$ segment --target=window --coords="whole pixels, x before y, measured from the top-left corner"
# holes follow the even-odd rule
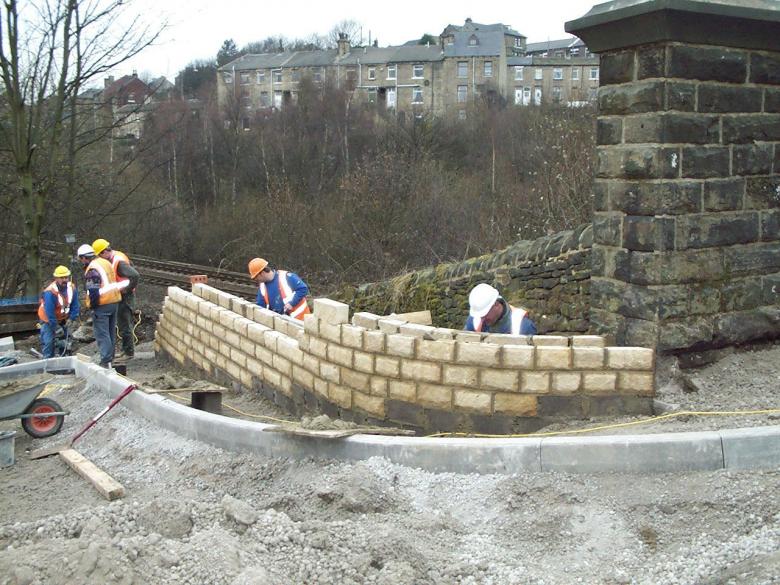
[[[421,64],[414,64],[413,66],[412,73],[412,77],[415,78],[423,78],[424,74],[424,66]]]
[[[422,88],[418,87],[414,87],[412,91],[412,103],[419,104],[423,103],[423,93]]]
[[[321,67],[317,67],[313,69],[313,80],[316,82],[321,82],[322,80],[322,69]]]
[[[376,103],[377,99],[377,88],[375,87],[371,87],[369,88],[368,89],[368,102],[374,104],[372,103]]]
[[[492,77],[493,70],[492,65],[492,61],[485,61],[484,64],[484,77]]]
[[[278,109],[281,109],[283,101],[283,95],[282,91],[274,91],[273,96],[273,106]]]
[[[457,86],[457,102],[460,103],[465,103],[467,100],[467,86],[465,85],[461,85]]]
[[[273,83],[282,83],[282,70],[278,69],[279,70],[275,70],[272,72],[273,78]]]
[[[240,83],[243,84],[249,84],[250,82],[250,74],[247,72],[244,72],[240,73]]]
[[[376,78],[376,67],[368,67],[367,73],[369,81],[370,80],[375,80]]]
[[[517,80],[523,80],[523,66],[515,66],[514,69],[514,79]]]
[[[395,64],[389,64],[387,67],[387,80],[396,80],[397,78],[397,65]]]
[[[522,46],[522,39],[518,37],[516,37],[514,42],[514,46],[518,48],[521,48]]]
[[[301,77],[301,73],[299,69],[294,69],[291,74],[291,78],[293,82],[299,82]]]
[[[554,86],[552,89],[552,96],[553,102],[557,102],[556,103],[561,101],[561,97],[562,91],[560,86]]]
[[[269,93],[268,91],[261,91],[260,94],[260,103],[261,107],[266,107],[266,108],[270,106],[270,102]]]
[[[596,101],[598,94],[598,92],[596,88],[589,88],[588,91],[588,100],[591,101]]]
[[[346,69],[345,76],[347,81],[350,82],[355,82],[356,80],[356,70],[354,67],[350,67]]]
[[[591,67],[590,70],[589,75],[589,79],[592,80],[598,80],[599,78],[599,68],[597,67]]]
[[[542,80],[543,78],[543,69],[541,68],[536,68],[535,70],[534,79],[537,80]]]
[[[563,78],[563,72],[562,68],[554,68],[553,71],[553,79],[556,80],[562,80]]]
[[[233,76],[232,74],[228,72],[224,72],[223,75],[223,79],[226,84],[230,84],[233,83]]]
[[[531,88],[529,87],[524,87],[523,90],[523,105],[528,105],[530,104],[531,96]]]
[[[580,68],[578,67],[573,67],[571,71],[571,79],[574,81],[578,81],[580,77]]]
[[[467,117],[466,111],[464,110],[459,110],[458,115],[459,120],[465,120]]]
[[[578,56],[579,54],[579,48],[575,47],[576,48],[571,48],[570,51],[571,56]]]
[[[468,75],[468,61],[459,61],[457,64],[457,77],[462,78],[466,78]]]
[[[242,127],[244,131],[246,131],[250,130],[250,118],[248,117],[243,117],[242,120]]]
[[[562,51],[556,51],[554,54],[555,57],[559,58],[563,58],[564,56],[564,52]]]
[[[256,73],[256,83],[260,84],[265,82],[265,71],[263,70],[258,70]]]
[[[386,106],[388,109],[392,109],[396,107],[396,92],[395,88],[388,88],[386,94]]]
[[[471,46],[477,46],[479,43],[479,41],[476,35],[472,35],[469,39],[468,43],[470,47]]]

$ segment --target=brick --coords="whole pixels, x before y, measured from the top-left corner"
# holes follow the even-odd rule
[[[385,402],[383,397],[366,395],[360,392],[355,392],[353,395],[353,407],[370,414],[378,418],[384,418],[386,413],[385,408]]]
[[[583,392],[591,394],[606,393],[616,392],[617,374],[613,372],[606,373],[604,372],[585,372],[583,375]]]
[[[535,351],[535,346],[504,346],[501,353],[503,358],[501,360],[504,367],[508,368],[525,369],[531,369],[534,367]]]
[[[330,364],[325,362],[321,362],[320,367],[320,376],[329,382],[340,383],[341,379],[341,368],[333,364]]]
[[[292,365],[290,361],[284,358],[277,354],[273,354],[272,367],[276,370],[281,374],[285,376],[291,376],[292,370]]]
[[[618,390],[622,393],[627,393],[635,395],[653,395],[654,391],[654,374],[642,372],[618,372]]]
[[[407,322],[401,320],[384,318],[378,321],[378,326],[379,330],[385,333],[390,334],[395,334],[399,331],[401,326]]]
[[[493,343],[499,345],[531,345],[531,336],[525,335],[501,334],[497,334],[487,334],[485,337],[485,343]]]
[[[239,381],[241,374],[241,367],[233,361],[228,361],[226,364],[226,370],[229,377],[234,381]]]
[[[434,328],[430,326],[412,323],[405,323],[399,327],[399,334],[422,338],[430,338]]]
[[[385,397],[388,396],[388,379],[383,377],[375,376],[371,376],[369,383],[370,387],[370,393],[373,395]]]
[[[319,320],[314,314],[311,313],[304,315],[304,331],[310,335],[319,336]]]
[[[369,374],[374,372],[374,355],[359,351],[354,351],[353,357],[354,368],[359,371],[364,372]]]
[[[293,381],[299,384],[305,388],[309,389],[313,388],[314,382],[314,377],[312,373],[299,366],[293,366],[292,371],[292,377]]]
[[[345,348],[334,344],[328,345],[327,357],[330,361],[336,364],[351,368],[353,364],[353,349]]]
[[[405,378],[410,378],[414,380],[432,382],[437,382],[441,381],[441,365],[436,363],[413,360],[403,360],[401,363],[401,376]]]
[[[233,331],[235,322],[237,317],[234,313],[226,311],[220,312],[219,320],[220,324],[228,330]]]
[[[328,395],[328,382],[320,378],[315,377],[314,382],[314,393],[327,399]]]
[[[611,347],[606,349],[607,355],[607,366],[612,369],[635,370],[652,370],[654,366],[654,359],[655,353],[653,349],[638,347]]]
[[[523,393],[548,393],[550,389],[550,372],[522,372],[520,390]]]
[[[605,347],[605,339],[603,336],[595,335],[575,335],[570,338],[572,347]]]
[[[456,341],[470,342],[477,343],[481,341],[485,335],[477,332],[469,332],[461,331],[455,333],[454,337]]]
[[[453,340],[455,335],[455,331],[451,329],[437,327],[433,329],[431,333],[431,337],[435,340],[444,340],[448,341]]]
[[[453,394],[453,405],[458,409],[471,411],[489,414],[492,409],[492,397],[491,393],[465,390],[455,390]]]
[[[703,84],[699,86],[698,99],[698,112],[724,113],[731,112],[760,112],[762,107],[763,92],[762,88],[723,85]]]
[[[370,388],[369,383],[369,376],[366,374],[352,370],[348,368],[342,368],[341,373],[341,383],[357,390],[368,393]]]
[[[364,351],[377,353],[385,351],[385,344],[386,334],[380,331],[365,331],[363,338],[363,347]]]
[[[328,343],[322,340],[315,338],[310,338],[309,343],[309,347],[308,351],[319,358],[324,359],[328,356],[327,355]]]
[[[726,49],[721,47],[709,48],[687,45],[672,45],[667,48],[668,54],[668,77],[706,81],[716,81],[736,83],[744,83],[747,79],[747,56],[745,52]]]
[[[400,360],[396,358],[378,355],[375,359],[375,369],[378,374],[392,378],[397,378],[400,374]]]
[[[443,383],[447,385],[473,387],[477,386],[478,380],[478,370],[476,367],[445,365],[443,365]]]
[[[730,159],[730,151],[728,147],[720,146],[697,146],[693,147],[682,147],[681,176],[684,178],[694,178],[703,179],[715,177],[725,177],[729,176]]]
[[[602,348],[576,347],[572,349],[573,359],[573,369],[599,369],[604,367],[605,357],[605,350]]]
[[[552,374],[551,389],[552,394],[571,394],[575,393],[580,389],[581,383],[581,374],[578,372],[555,372]]]
[[[274,318],[277,314],[272,311],[263,307],[255,306],[253,309],[253,313],[251,318],[256,322],[270,328],[274,328]]]
[[[417,347],[416,354],[418,359],[432,361],[453,361],[455,354],[455,342],[453,341],[420,339],[417,343]]]
[[[231,331],[227,331],[223,339],[225,343],[232,347],[236,348],[240,348],[240,340],[239,336],[235,333]]]
[[[500,362],[501,346],[495,344],[462,342],[456,342],[456,353],[457,361],[461,363],[478,365],[487,367],[498,366]]]
[[[241,338],[240,341],[240,348],[245,354],[250,355],[254,355],[254,349],[256,344],[252,340],[248,338]]]
[[[520,375],[518,371],[512,370],[480,369],[480,388],[486,388],[503,391],[517,391],[519,382]]]
[[[417,384],[413,382],[397,380],[388,380],[388,395],[393,398],[410,402],[414,402],[416,399]]]
[[[535,367],[538,369],[569,369],[571,366],[571,356],[572,352],[570,348],[566,347],[543,347],[536,347],[536,360]]]
[[[364,329],[371,330],[377,329],[380,317],[374,314],[366,312],[358,312],[353,315],[352,320],[353,325]]]
[[[277,343],[277,353],[294,363],[301,364],[303,360],[303,353],[299,348],[298,342],[288,337],[283,336],[278,338]]]
[[[325,298],[317,298],[312,301],[312,311],[320,321],[334,325],[346,324],[349,323],[349,306],[345,304]]]
[[[415,350],[417,338],[408,336],[398,335],[386,335],[386,350],[388,354],[406,358],[413,358],[415,355]]]
[[[308,371],[316,375],[319,375],[320,367],[320,360],[314,356],[309,354],[304,354],[303,359],[303,367]]]
[[[341,343],[341,338],[342,326],[337,324],[331,324],[325,321],[320,321],[319,326],[319,336],[324,339],[337,343]]]
[[[275,353],[277,349],[277,342],[282,335],[278,332],[270,329],[264,332],[264,344],[266,348]]]
[[[328,397],[330,401],[343,408],[351,409],[352,405],[352,390],[347,387],[332,383],[329,383],[328,388]]]
[[[431,384],[420,384],[417,393],[417,403],[427,407],[447,409],[451,409],[452,405],[452,391],[450,388]]]
[[[361,349],[363,344],[363,337],[364,329],[350,325],[341,325],[341,343],[346,346],[358,349]]]

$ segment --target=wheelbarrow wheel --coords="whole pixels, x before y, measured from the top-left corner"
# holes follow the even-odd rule
[[[22,426],[26,433],[35,438],[45,438],[56,434],[60,431],[64,421],[64,415],[43,417],[41,416],[34,416],[22,419]],[[54,412],[61,412],[61,407],[57,402],[48,398],[37,398],[24,413],[36,415]]]

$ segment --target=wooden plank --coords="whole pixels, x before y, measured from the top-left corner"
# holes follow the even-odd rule
[[[0,334],[34,331],[36,328],[37,323],[37,319],[32,321],[18,322],[0,324]]]
[[[329,439],[337,439],[359,434],[394,435],[399,435],[410,436],[415,434],[414,431],[404,429],[373,427],[361,427],[350,429],[332,429],[322,430],[308,429],[300,427],[293,427],[275,425],[264,428],[265,432],[276,432],[302,436]]]
[[[393,318],[406,321],[409,323],[425,325],[432,325],[432,316],[430,310],[425,310],[421,311],[389,315]]]
[[[95,488],[100,493],[109,501],[123,497],[125,493],[123,486],[74,449],[66,449],[59,452],[60,457],[75,471],[81,476],[89,481]]]

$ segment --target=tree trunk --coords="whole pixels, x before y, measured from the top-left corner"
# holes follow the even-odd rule
[[[41,245],[41,231],[44,213],[45,198],[43,193],[36,190],[31,169],[27,168],[18,170],[18,176],[20,184],[21,210],[22,211],[25,261],[25,287],[24,292],[25,296],[37,296],[42,288],[41,261],[40,251]]]

